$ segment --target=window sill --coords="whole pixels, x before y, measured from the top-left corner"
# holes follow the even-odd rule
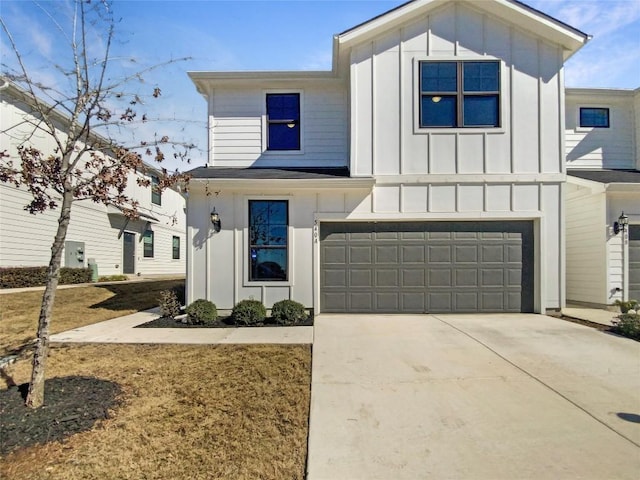
[[[502,134],[506,133],[506,129],[503,127],[471,127],[467,128],[463,127],[416,127],[414,129],[414,134],[450,134],[454,133],[465,134],[476,134],[480,133],[493,134]]]
[[[283,155],[287,156],[296,155],[304,155],[304,150],[300,149],[302,150],[263,150],[262,154],[266,156],[278,156]]]
[[[271,286],[276,287],[288,287],[294,285],[290,280],[284,281],[251,281],[247,280],[243,282],[243,287],[267,287]]]

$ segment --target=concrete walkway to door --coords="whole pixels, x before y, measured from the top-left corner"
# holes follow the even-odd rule
[[[637,479],[640,468],[640,343],[547,316],[498,314],[494,315],[319,315],[315,320],[308,469],[308,480],[500,479]]]

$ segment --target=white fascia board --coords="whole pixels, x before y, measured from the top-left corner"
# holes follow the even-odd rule
[[[376,177],[376,184],[449,184],[468,183],[472,184],[485,183],[489,184],[502,183],[562,183],[566,181],[567,177],[564,173],[538,173],[534,174],[428,174],[406,175],[385,175]]]
[[[569,96],[585,96],[589,97],[598,96],[605,96],[628,97],[633,97],[636,92],[632,89],[603,88],[585,88],[569,87],[565,89],[565,93]]]
[[[612,183],[605,185],[607,193],[626,192],[638,194],[640,199],[640,183]]]
[[[459,0],[468,3],[474,8],[482,10],[522,29],[560,45],[564,48],[564,59],[566,60],[590,40],[591,36],[569,26],[519,2],[511,0]],[[447,0],[419,0],[402,5],[380,16],[344,32],[338,36],[340,45],[344,47],[348,47],[373,37],[382,31],[401,24],[407,20],[426,13],[447,3]]]
[[[261,190],[259,191],[278,189],[298,190],[311,189],[371,189],[377,181],[370,177],[357,178],[351,177],[352,178],[330,179],[239,179],[199,178],[190,180],[190,186],[203,185],[208,185],[210,189],[214,186],[218,188],[252,190]]]
[[[589,189],[592,193],[602,193],[606,191],[607,184],[572,176],[568,174],[567,177],[567,183],[575,185],[579,187],[585,188]]]

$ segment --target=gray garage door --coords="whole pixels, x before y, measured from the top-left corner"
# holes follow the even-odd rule
[[[321,311],[328,313],[366,313],[525,312],[533,312],[534,255],[532,222],[524,221],[507,222],[436,222],[322,223],[320,228],[321,246]]]
[[[629,299],[640,301],[640,225],[634,225],[629,227]]]

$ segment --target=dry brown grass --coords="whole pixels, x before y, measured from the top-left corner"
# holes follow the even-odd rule
[[[74,435],[65,441],[30,447],[14,452],[1,460],[0,477],[7,480],[82,479],[304,479],[310,391],[310,370],[311,354],[309,346],[278,346],[84,345],[52,347],[48,370],[49,376],[90,375],[119,383],[123,391],[123,403],[110,418],[90,431]],[[23,359],[10,367],[7,372],[19,384],[27,381],[30,370],[29,362]]]
[[[99,285],[57,290],[51,325],[51,333],[56,333],[114,318],[157,306],[160,291],[184,284],[184,280],[165,280],[161,281],[144,282],[109,285]],[[41,290],[28,292],[5,294],[0,295],[0,356],[13,351],[28,343],[35,338],[42,294]]]

